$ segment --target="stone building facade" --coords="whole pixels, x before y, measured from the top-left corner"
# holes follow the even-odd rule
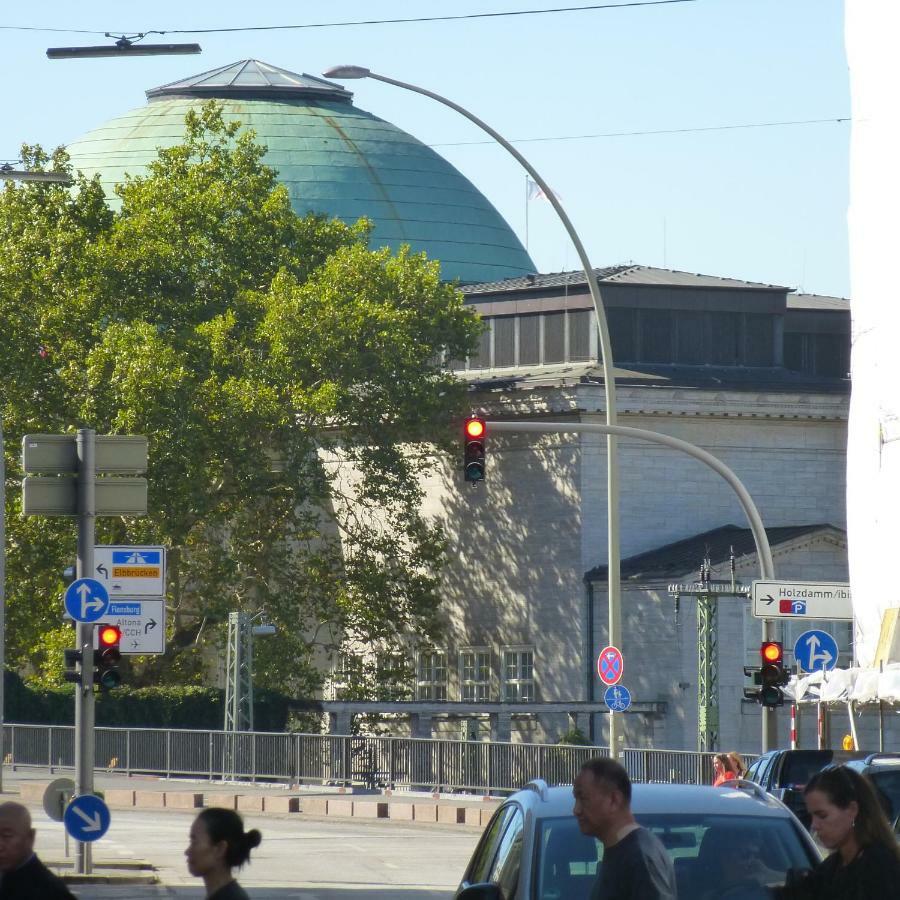
[[[770,534],[778,577],[846,581],[845,484],[850,304],[840,299],[793,295],[787,288],[632,266],[599,270],[616,363],[619,424],[660,431],[696,444],[724,461],[749,489]],[[442,696],[450,707],[463,700],[549,703],[603,700],[593,665],[606,640],[606,443],[601,435],[489,433],[486,481],[473,488],[451,462],[427,487],[428,511],[445,524],[453,539],[452,562],[445,580],[448,639],[417,668],[416,699]],[[677,624],[668,583],[692,579],[706,555],[720,572],[729,535],[735,545],[737,575],[747,583],[758,573],[758,562],[738,500],[724,480],[696,460],[657,444],[619,439],[624,677],[638,710],[624,717],[627,746],[697,747],[697,627],[694,601],[683,599]],[[489,325],[476,357],[452,365],[470,385],[472,411],[492,419],[604,422],[604,395],[589,294],[580,272],[463,287],[468,299]],[[743,666],[757,664],[760,624],[749,615],[748,600],[731,600],[718,606],[721,746],[759,747],[759,708],[742,700]],[[514,740],[556,740],[571,725],[571,716],[518,712],[512,719]],[[598,743],[606,742],[604,714],[584,715],[579,728]],[[852,651],[846,626],[805,622],[835,632],[848,662]],[[459,723],[453,714],[433,720],[436,733],[458,734]],[[782,635],[790,650],[796,626]]]

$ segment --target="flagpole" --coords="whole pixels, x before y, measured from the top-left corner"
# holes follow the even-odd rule
[[[526,173],[525,178],[525,247],[527,253],[529,249],[529,182],[528,175]]]

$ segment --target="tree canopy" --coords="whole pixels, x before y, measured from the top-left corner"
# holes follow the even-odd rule
[[[150,440],[149,514],[139,519],[97,519],[97,543],[168,545],[168,653],[145,660],[136,675],[145,682],[201,683],[229,610],[266,611],[279,634],[256,644],[257,681],[301,694],[315,686],[314,654],[350,640],[396,649],[408,635],[433,636],[440,631],[438,576],[446,549],[441,529],[421,516],[418,477],[435,461],[433,450],[461,409],[464,388],[440,363],[470,353],[481,327],[456,288],[440,280],[439,263],[407,251],[369,250],[370,225],[296,215],[253,133],[225,123],[215,102],[187,116],[184,143],[161,151],[147,173],[116,186],[117,209],[109,206],[98,181],[77,175],[74,187],[43,183],[8,184],[0,193],[0,400],[7,458],[8,659],[53,679],[71,632],[61,621],[61,569],[75,557],[74,523],[68,519],[19,516],[20,440],[25,432],[63,433],[87,426],[101,433],[146,434]],[[24,147],[25,163],[33,169],[68,170],[66,153]]]

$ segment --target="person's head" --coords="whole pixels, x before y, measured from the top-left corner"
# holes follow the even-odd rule
[[[573,793],[575,801],[573,812],[582,833],[599,838],[604,844],[613,841],[619,829],[633,821],[630,807],[631,795],[631,782],[625,769],[616,761],[608,758],[598,757],[585,762],[574,782]]]
[[[260,844],[261,833],[255,828],[245,832],[242,818],[232,810],[221,808],[209,808],[202,811],[196,818],[190,829],[190,844],[185,852],[189,871],[194,876],[204,877],[216,871],[229,871],[233,868],[240,867],[248,861],[251,850]]]
[[[732,751],[727,754],[727,758],[731,769],[734,773],[736,777],[741,778],[746,774],[747,769],[742,757],[737,751]]]
[[[35,830],[33,829],[28,809],[19,803],[10,801],[0,804],[0,873],[6,873],[14,870],[28,860],[34,851]]]
[[[731,766],[729,758],[725,753],[717,753],[713,759],[713,764],[715,775],[718,776],[726,772],[731,771]]]
[[[900,853],[883,808],[873,788],[866,778],[847,766],[831,765],[815,774],[806,785],[804,792],[806,804],[812,820],[812,828],[823,845],[831,851],[849,847],[860,849],[875,843],[881,843]]]

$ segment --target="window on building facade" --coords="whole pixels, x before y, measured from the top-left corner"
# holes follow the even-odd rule
[[[469,648],[460,651],[460,670],[461,700],[465,702],[485,702],[491,700],[491,655],[489,650],[485,648]]]
[[[416,674],[416,700],[447,701],[447,654],[443,651],[423,651],[418,654]]]
[[[362,680],[363,660],[360,655],[348,652],[340,652],[334,661],[331,677],[331,699],[336,700],[348,699],[352,691],[360,686]]]
[[[591,310],[575,310],[567,312],[568,337],[568,361],[586,361],[591,359],[591,329],[594,318]]]
[[[562,312],[544,313],[544,347],[543,360],[545,364],[562,362],[566,361],[565,352],[565,322],[566,314]]]
[[[410,695],[410,683],[412,671],[404,655],[399,653],[383,653],[376,654],[376,687],[378,700],[390,701],[407,700]]]
[[[503,697],[506,702],[532,702],[535,698],[534,667],[534,649],[518,648],[510,648],[503,651]]]
[[[517,316],[519,327],[519,355],[517,365],[539,364],[541,360],[541,316],[536,314]]]

